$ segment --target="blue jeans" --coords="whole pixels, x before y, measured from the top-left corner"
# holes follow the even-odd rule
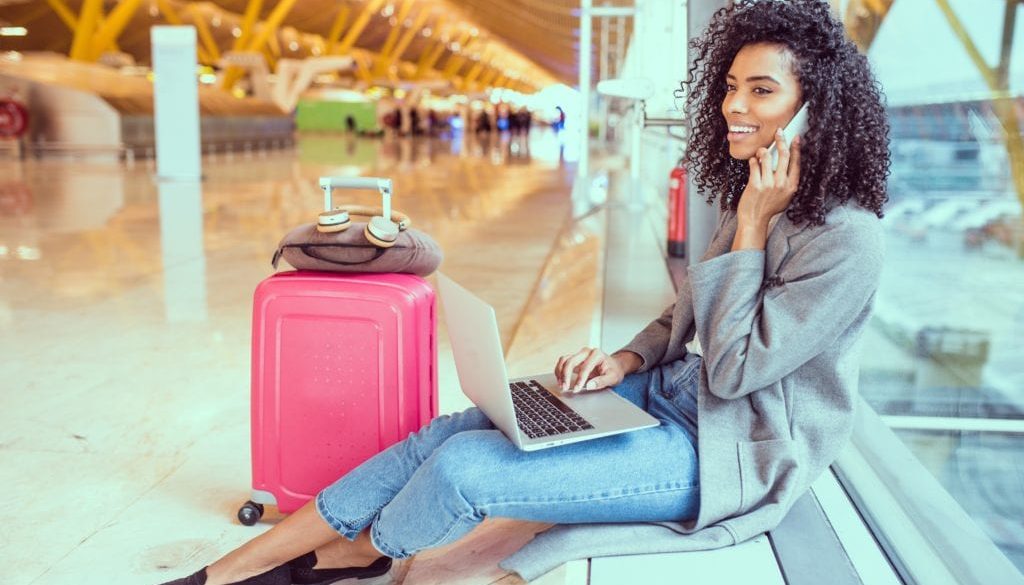
[[[316,504],[321,517],[344,537],[352,539],[369,526],[374,547],[391,558],[407,558],[422,550],[456,541],[489,516],[553,523],[622,522],[680,520],[696,517],[700,501],[696,441],[696,387],[701,358],[689,354],[684,360],[627,377],[614,391],[661,420],[661,426],[532,452],[521,451],[476,408],[438,417],[416,433],[369,459],[317,495]]]

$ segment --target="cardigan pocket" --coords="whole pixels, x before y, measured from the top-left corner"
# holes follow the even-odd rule
[[[795,455],[795,441],[784,439],[751,442],[739,442],[737,446],[740,471],[740,505],[736,515],[745,513],[770,501],[777,501],[781,495],[772,493],[785,482],[786,477],[795,473],[797,466]]]

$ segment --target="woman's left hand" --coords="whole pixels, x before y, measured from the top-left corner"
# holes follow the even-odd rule
[[[777,170],[772,171],[771,166],[771,157],[767,148],[759,148],[755,156],[749,159],[750,173],[747,185],[742,194],[737,209],[738,220],[741,224],[766,226],[771,217],[785,210],[796,192],[799,181],[800,167],[800,137],[794,139],[792,146],[786,144],[781,129],[775,135],[775,146],[779,154]]]

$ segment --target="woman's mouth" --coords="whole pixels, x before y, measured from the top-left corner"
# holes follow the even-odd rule
[[[727,141],[732,142],[740,142],[749,139],[755,135],[758,128],[757,126],[739,125],[728,125]]]

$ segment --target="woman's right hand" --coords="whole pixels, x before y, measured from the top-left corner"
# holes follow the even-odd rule
[[[562,392],[577,392],[602,388],[611,387],[621,383],[627,373],[627,366],[616,356],[610,356],[599,349],[585,347],[575,353],[562,356],[557,361],[554,372]]]

